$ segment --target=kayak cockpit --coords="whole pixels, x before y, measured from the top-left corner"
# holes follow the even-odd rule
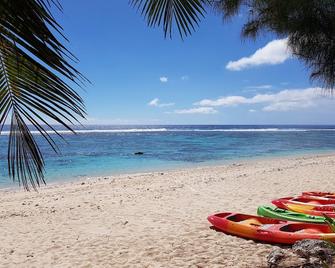
[[[263,225],[264,224],[277,224],[282,222],[281,220],[269,218],[255,216],[243,214],[232,214],[232,215],[227,217],[226,219],[230,221],[235,222],[246,225],[259,226]]]
[[[287,224],[281,227],[279,230],[284,232],[299,233],[313,234],[328,233],[333,233],[333,232],[329,227],[328,225],[324,225],[320,224],[316,225],[317,224],[299,224],[295,223],[293,224]]]

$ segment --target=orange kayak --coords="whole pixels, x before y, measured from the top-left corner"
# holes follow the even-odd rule
[[[223,232],[245,238],[267,242],[271,243],[292,244],[299,240],[306,239],[317,239],[322,240],[335,241],[335,234],[328,225],[285,221],[276,219],[236,213],[223,212],[225,213],[214,214],[208,217],[208,221],[215,227]]]
[[[328,217],[335,218],[335,214],[334,210],[330,211],[326,211],[310,209],[306,208],[306,206],[299,205],[295,204],[286,204],[285,206],[287,210],[291,210],[290,211],[302,213],[314,216],[322,216],[327,215]]]
[[[324,216],[324,213],[325,214],[330,217],[335,218],[335,204],[329,204],[321,205],[310,203],[303,202],[297,201],[292,200],[288,198],[280,198],[282,199],[277,199],[272,201],[273,204],[277,207],[283,209],[290,210],[296,212],[312,215],[317,216]]]

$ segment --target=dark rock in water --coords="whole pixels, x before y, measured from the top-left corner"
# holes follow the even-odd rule
[[[143,155],[145,153],[143,152],[135,152],[134,155]]]
[[[318,240],[307,239],[296,242],[292,247],[292,249],[281,249],[277,248],[272,251],[267,257],[268,267],[273,268],[299,268],[317,268],[332,267],[333,261],[333,257],[335,254],[335,250],[330,246],[329,242]]]

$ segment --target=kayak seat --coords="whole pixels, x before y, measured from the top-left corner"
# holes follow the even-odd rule
[[[258,227],[263,225],[259,220],[254,218],[249,218],[251,219],[247,219],[239,222],[244,225],[249,225],[253,226]]]
[[[318,205],[322,205],[322,203],[317,201],[309,201],[308,204]]]
[[[317,234],[320,233],[320,230],[312,228],[305,228],[307,229],[302,229],[296,232],[299,233],[313,234]]]

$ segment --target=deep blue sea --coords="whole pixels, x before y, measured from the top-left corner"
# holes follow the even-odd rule
[[[226,125],[205,125],[151,126],[87,126],[78,128],[76,135],[64,130],[60,130],[67,142],[59,140],[60,155],[55,154],[39,135],[35,134],[45,156],[46,168],[46,178],[48,182],[72,180],[84,177],[169,169],[197,165],[210,164],[218,162],[233,161],[258,157],[263,157],[287,155],[295,155],[318,152],[328,152],[335,151],[335,126],[300,126],[270,125],[262,126],[246,125],[242,126]],[[0,155],[0,187],[11,187],[15,185],[8,178],[6,161],[8,133],[5,128],[0,137],[1,150]],[[144,155],[137,155],[133,153],[141,151]]]

